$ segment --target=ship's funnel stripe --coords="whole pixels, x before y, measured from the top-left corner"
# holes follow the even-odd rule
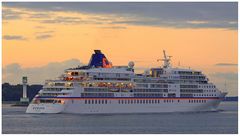
[[[90,60],[89,65],[91,67],[99,67],[106,68],[110,68],[112,67],[108,60],[107,59],[104,54],[102,54],[100,50],[95,50],[95,54],[92,54],[92,56]]]

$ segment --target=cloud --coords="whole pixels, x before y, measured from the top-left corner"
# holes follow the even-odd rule
[[[13,74],[17,74],[20,70],[21,72],[21,67],[18,63],[15,63],[8,65],[4,68],[6,69],[3,69],[3,73]]]
[[[37,17],[37,19],[40,18],[49,18],[50,17],[50,13],[33,13],[29,15],[28,18],[32,18],[36,19]]]
[[[228,92],[228,96],[236,96],[238,92],[238,73],[236,72],[225,72],[227,73],[220,72],[216,72],[218,73],[213,73],[209,74],[210,81],[214,83],[217,87],[218,88],[222,91],[226,91]],[[226,87],[225,85],[226,83]]]
[[[192,24],[206,24],[210,22],[206,21],[200,21],[194,20],[196,21],[187,21],[187,23]]]
[[[75,24],[82,23],[85,21],[83,20],[79,17],[69,17],[65,16],[65,17],[58,16],[51,19],[47,19],[39,21],[43,23],[58,24]]]
[[[40,67],[26,68],[22,68],[21,65],[16,63],[5,66],[2,71],[3,73],[3,82],[8,82],[13,84],[17,84],[21,83],[21,80],[22,76],[28,76],[30,85],[31,84],[41,84],[47,79],[53,79],[59,76],[63,73],[65,69],[72,67],[77,67],[78,65],[82,65],[78,59],[72,59],[61,62],[52,62],[46,65]]]
[[[47,27],[41,26],[35,26],[35,28],[40,29],[45,29]]]
[[[215,66],[238,66],[238,64],[232,63],[219,63],[215,64]]]
[[[237,82],[238,78],[238,73],[228,72],[230,73],[221,73],[217,72],[219,73],[213,73],[209,75],[216,78],[219,78],[227,80],[236,80]]]
[[[52,35],[48,34],[44,34],[42,35],[38,35],[37,34],[36,39],[41,40],[47,39],[52,37]]]
[[[237,24],[239,22],[233,21],[231,21],[227,23],[231,24]]]
[[[237,25],[229,24],[229,22],[223,21],[213,22],[215,21],[186,21],[178,20],[172,21],[174,20],[169,20],[149,18],[137,18],[133,19],[128,20],[127,19],[122,21],[113,21],[109,24],[123,24],[140,25],[149,26],[162,27],[166,27],[183,28],[218,28],[229,29],[233,30],[237,29]]]
[[[37,34],[50,34],[56,32],[52,30],[48,31],[41,31],[35,33]]]
[[[121,26],[109,26],[107,27],[106,25],[105,27],[101,27],[99,28],[108,29],[127,29],[127,27]]]
[[[19,12],[17,12],[11,9],[3,9],[2,12],[2,19],[5,20],[11,20],[20,19],[21,17],[21,13]]]
[[[18,35],[5,35],[4,34],[3,39],[8,40],[26,40],[26,38],[22,36]]]
[[[171,27],[182,28],[218,28],[233,29],[237,30],[238,26],[237,22],[238,22],[238,2],[116,2],[63,2],[65,3],[59,2],[13,2],[9,3],[7,2],[3,2],[3,7],[24,8],[37,11],[49,11],[74,12],[91,14],[112,15],[118,16],[118,18],[126,18],[119,24],[124,23],[136,25],[159,26]],[[49,23],[55,23],[60,21],[48,20],[43,21]],[[127,20],[130,18],[134,18],[134,20]],[[106,18],[102,18],[103,20],[109,20]],[[113,20],[112,23],[118,23]],[[98,23],[102,21],[98,19]]]

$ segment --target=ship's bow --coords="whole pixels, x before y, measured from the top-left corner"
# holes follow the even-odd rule
[[[29,106],[27,108],[26,113],[60,113],[64,110],[64,106],[61,104],[29,104]]]

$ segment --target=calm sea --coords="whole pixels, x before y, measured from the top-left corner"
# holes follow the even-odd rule
[[[6,104],[3,104],[2,111],[2,133],[20,134],[25,133],[44,134],[42,133],[65,134],[88,133],[121,133],[125,134],[134,133],[147,133],[170,134],[176,134],[193,133],[201,134],[212,133],[216,134],[229,133],[238,133],[238,114],[237,102],[224,102],[219,106],[219,110],[216,112],[204,112],[182,113],[172,113],[150,114],[126,114],[104,115],[89,115],[67,114],[25,114],[26,107],[12,107]]]

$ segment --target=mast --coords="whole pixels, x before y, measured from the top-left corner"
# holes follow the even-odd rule
[[[164,58],[163,59],[159,59],[156,61],[160,61],[160,60],[164,62],[163,64],[163,68],[166,68],[171,67],[170,60],[171,62],[171,57],[173,56],[167,56],[165,50],[163,50]]]

